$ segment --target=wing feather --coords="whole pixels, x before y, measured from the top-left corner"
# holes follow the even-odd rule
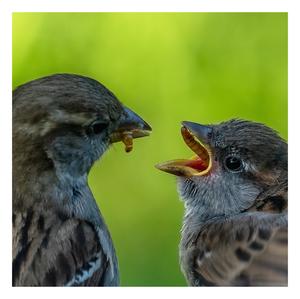
[[[105,275],[111,266],[104,252],[99,240],[98,233],[91,223],[80,219],[66,218],[46,212],[41,216],[28,213],[21,215],[16,215],[16,219],[14,227],[13,244],[13,285],[44,286],[46,285],[51,286],[103,285],[105,280]]]
[[[195,243],[193,262],[194,275],[199,278],[194,281],[200,285],[209,283],[219,285],[242,285],[251,283],[258,284],[258,269],[255,273],[255,269],[264,268],[266,272],[272,272],[274,279],[269,279],[269,283],[273,285],[281,285],[285,284],[287,275],[287,248],[281,241],[285,238],[280,231],[287,231],[287,214],[274,214],[259,212],[249,212],[241,216],[237,216],[226,220],[213,221],[202,228]],[[270,264],[268,267],[265,257],[269,255]],[[283,276],[279,280],[278,272]],[[277,257],[275,262],[271,259]],[[268,280],[262,283],[268,284]],[[281,242],[275,241],[279,238]],[[263,266],[262,261],[267,265]],[[260,276],[265,275],[260,272]],[[248,272],[243,271],[248,270]]]

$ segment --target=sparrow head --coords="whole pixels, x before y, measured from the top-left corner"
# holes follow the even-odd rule
[[[286,177],[287,169],[287,144],[274,130],[262,124],[243,120],[234,119],[215,125],[203,125],[186,121],[182,122],[181,133],[186,144],[196,155],[190,159],[183,159],[170,161],[158,164],[156,168],[178,176],[178,189],[181,196],[185,201],[187,207],[202,213],[208,218],[220,215],[230,215],[238,213],[250,207],[260,193],[270,186],[276,184],[282,177]]]
[[[148,135],[151,130],[150,126],[132,111],[120,103],[113,93],[98,82],[92,79],[78,75],[64,74],[58,74],[29,82],[17,88],[13,93],[13,142],[14,176],[28,179],[32,176],[39,177],[44,172],[54,171],[58,179],[68,177],[75,177],[85,176],[89,171],[93,163],[102,156],[105,151],[113,142],[124,141],[128,152],[132,146],[132,139]]]

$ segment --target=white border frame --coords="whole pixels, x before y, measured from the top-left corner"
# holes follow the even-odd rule
[[[299,248],[299,219],[297,222],[297,213],[300,209],[300,200],[297,189],[297,171],[299,166],[299,138],[298,123],[300,78],[298,74],[300,69],[299,61],[300,51],[299,40],[300,16],[296,6],[298,1],[286,0],[246,0],[157,0],[148,1],[136,0],[113,0],[107,1],[91,0],[0,0],[0,28],[1,32],[0,47],[0,98],[2,106],[0,112],[0,135],[2,143],[1,150],[1,175],[0,186],[1,190],[0,227],[1,287],[5,286],[1,296],[5,296],[4,291],[11,291],[10,296],[24,296],[28,295],[32,298],[40,296],[51,298],[57,290],[64,296],[70,291],[75,298],[94,295],[99,296],[127,296],[133,298],[151,298],[155,296],[174,296],[182,298],[189,296],[221,296],[228,295],[239,298],[242,296],[246,298],[272,296],[272,298],[290,296],[299,283],[297,274],[298,270],[299,260],[297,249]],[[200,288],[160,288],[156,287],[148,288],[83,288],[72,289],[50,288],[45,293],[44,288],[11,288],[11,281],[11,151],[11,105],[12,67],[12,12],[288,12],[289,38],[289,74],[289,180],[290,215],[289,226],[289,288]]]

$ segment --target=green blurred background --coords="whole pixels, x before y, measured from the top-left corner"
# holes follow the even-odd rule
[[[141,115],[153,126],[152,137],[135,141],[134,151],[126,155],[122,144],[115,145],[93,168],[89,177],[90,184],[111,232],[119,258],[122,286],[177,286],[186,285],[178,265],[178,247],[183,209],[176,192],[175,178],[155,169],[154,164],[168,159],[189,157],[192,153],[186,147],[180,136],[180,120],[188,120],[204,123],[212,123],[236,117],[260,121],[276,129],[283,137],[287,139],[287,13],[13,13],[13,87],[39,77],[60,72],[77,73],[97,79],[114,92],[122,102]]]

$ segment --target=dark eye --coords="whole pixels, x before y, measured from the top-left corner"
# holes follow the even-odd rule
[[[98,134],[102,133],[103,131],[107,129],[108,125],[108,123],[104,122],[95,122],[91,124],[89,128],[89,132],[90,132],[97,135]]]
[[[227,169],[233,172],[237,172],[241,170],[242,168],[242,162],[240,158],[232,156],[230,156],[225,159],[225,165]]]

